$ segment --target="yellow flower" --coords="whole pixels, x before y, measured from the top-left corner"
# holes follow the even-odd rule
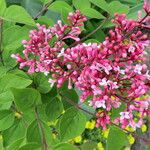
[[[130,150],[130,147],[127,147],[123,150]]]
[[[134,128],[130,127],[126,127],[125,129],[131,132],[134,132],[136,130]]]
[[[141,127],[142,132],[146,132],[147,131],[147,127],[144,123]]]
[[[104,138],[108,138],[109,133],[109,129],[104,130],[101,132],[103,132],[103,136]]]
[[[63,110],[62,114],[66,113],[65,112],[65,110]]]
[[[132,144],[135,142],[135,138],[130,134],[127,138],[128,138],[129,143]]]
[[[78,136],[74,138],[74,142],[76,143],[80,143],[82,141],[82,137],[80,136]]]
[[[141,113],[137,113],[137,117],[142,117],[142,114]]]
[[[56,138],[56,134],[53,133],[52,135],[55,140]]]
[[[86,126],[85,127],[86,129],[90,129],[90,130],[94,129],[95,125],[95,121],[94,120],[86,122]]]
[[[2,135],[0,135],[0,141],[4,140],[3,139]]]
[[[140,97],[139,97],[134,100],[140,100]]]
[[[47,125],[50,126],[56,125],[56,123],[54,122],[47,122]]]
[[[19,119],[22,117],[21,113],[15,112],[15,117]]]
[[[97,145],[98,150],[104,150],[104,149],[103,145],[100,141]]]
[[[127,39],[124,39],[123,41],[124,45],[127,45],[131,42]]]
[[[115,100],[115,97],[113,96],[110,97],[112,98],[110,99]]]

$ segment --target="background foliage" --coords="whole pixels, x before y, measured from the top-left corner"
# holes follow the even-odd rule
[[[134,143],[131,136],[129,141],[128,139],[128,134],[114,126],[110,127],[109,132],[104,132],[100,129],[94,128],[94,117],[82,110],[84,109],[94,113],[94,110],[90,108],[85,104],[80,104],[79,99],[80,92],[75,89],[68,90],[66,85],[59,89],[55,87],[51,88],[48,82],[48,77],[40,73],[30,75],[23,71],[19,70],[15,61],[10,57],[12,53],[21,53],[23,49],[21,42],[24,39],[28,39],[28,34],[30,30],[36,28],[36,23],[45,24],[52,27],[57,21],[62,19],[64,23],[68,22],[66,18],[69,12],[73,12],[75,9],[79,9],[81,13],[87,16],[88,20],[82,30],[81,39],[97,28],[97,32],[84,40],[84,42],[102,42],[107,35],[108,29],[114,26],[111,21],[115,12],[122,13],[126,13],[129,18],[136,19],[138,10],[142,9],[143,0],[120,0],[116,1],[112,0],[37,0],[0,0],[0,132],[1,136],[0,145],[0,150],[79,150],[92,150],[96,149],[117,150],[125,149]],[[113,110],[112,115],[117,118],[116,113],[122,110]],[[77,109],[78,104],[81,109]],[[137,131],[141,134],[144,134],[140,131]],[[104,25],[99,29],[101,24]],[[106,22],[103,21],[107,18]]]

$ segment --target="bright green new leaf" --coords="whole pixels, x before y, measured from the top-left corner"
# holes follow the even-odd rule
[[[109,9],[108,8],[110,15],[114,15],[116,13],[122,14],[123,13],[127,14],[129,11],[129,6],[123,4],[118,1],[114,1],[110,3],[108,7]]]
[[[68,10],[70,12],[74,11],[73,10],[71,6],[67,3],[63,1],[56,1],[54,2],[47,8],[55,12],[57,12],[61,13],[62,9],[64,9],[64,8]]]
[[[67,109],[63,116],[62,117],[59,125],[59,129],[60,137],[61,141],[68,141],[68,140],[80,135],[84,131],[86,122],[86,117],[82,112],[77,109],[73,107],[70,107],[72,108]]]
[[[30,109],[34,106],[36,105],[34,104],[39,104],[41,101],[41,97],[40,93],[36,90],[31,88],[19,89],[12,88],[11,90],[14,96],[14,100],[16,105],[17,105],[17,108],[21,111],[26,111]]]
[[[111,126],[108,137],[106,145],[106,150],[121,150],[123,147],[124,146],[128,143],[127,137],[125,132],[118,128],[114,126]]]
[[[32,82],[31,80],[20,77],[16,75],[12,74],[8,73],[10,74],[6,74],[3,78],[0,79],[0,93],[4,92],[11,88],[11,87],[18,88],[24,88],[30,85]]]
[[[93,18],[100,19],[104,19],[105,17],[100,13],[96,10],[92,8],[86,8],[81,10],[82,14],[88,17]]]
[[[6,4],[5,0],[0,0],[0,19],[2,15],[3,16],[4,13],[6,9]]]
[[[25,24],[33,26],[35,26],[35,22],[33,21],[31,17],[26,11],[23,7],[15,5],[11,5],[13,6],[8,7],[5,12],[3,17],[4,19],[5,20],[13,22],[16,22]]]
[[[1,110],[0,113],[0,131],[5,130],[12,126],[14,122],[14,116],[13,112],[12,112],[9,110]]]
[[[73,5],[74,5],[76,9],[81,10],[81,9],[90,8],[91,6],[90,2],[88,1],[90,0],[73,0]]]
[[[55,121],[61,114],[63,110],[63,105],[61,101],[57,98],[54,98],[54,99],[50,101],[51,102],[47,104],[46,108],[45,112],[46,110],[46,114],[48,118],[48,120],[53,121]]]

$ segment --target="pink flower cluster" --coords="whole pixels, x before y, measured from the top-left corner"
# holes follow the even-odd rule
[[[59,89],[65,81],[68,81],[68,88],[71,89],[73,84],[82,91],[80,99],[83,103],[90,97],[89,105],[95,108],[97,112],[97,127],[102,126],[104,130],[111,121],[125,128],[129,126],[134,128],[139,127],[143,124],[143,120],[145,116],[150,115],[150,111],[148,109],[150,101],[149,97],[144,97],[150,89],[150,83],[149,85],[150,78],[149,71],[144,63],[144,59],[143,55],[145,54],[144,49],[150,42],[147,36],[142,31],[146,22],[145,20],[150,16],[149,7],[149,3],[145,1],[144,5],[144,9],[146,13],[145,17],[138,20],[127,20],[125,14],[116,14],[113,23],[117,24],[114,29],[109,31],[109,35],[102,44],[91,43],[87,44],[83,43],[78,44],[72,47],[68,47],[65,43],[65,39],[72,39],[78,42],[80,41],[79,35],[81,32],[81,28],[86,20],[86,17],[82,16],[79,11],[69,14],[68,21],[71,23],[63,25],[61,21],[52,27],[47,28],[43,25],[37,25],[38,29],[30,31],[29,41],[22,41],[25,49],[23,52],[23,58],[20,54],[12,55],[20,64],[20,68],[29,67],[28,71],[29,73],[40,72],[44,72],[46,75],[50,73],[52,77],[49,81],[51,85],[56,84]],[[123,105],[124,107],[124,111],[120,112],[120,116],[113,120],[111,118],[111,113],[112,109],[117,109]]]

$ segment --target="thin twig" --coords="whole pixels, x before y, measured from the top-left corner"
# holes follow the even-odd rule
[[[0,60],[3,66],[4,66],[4,63],[2,55],[3,50],[2,49],[2,44],[3,36],[2,38],[3,34],[2,36],[3,28],[3,21],[4,20],[0,19]]]
[[[96,115],[94,113],[90,112],[89,111],[84,109],[79,105],[73,101],[69,99],[69,98],[65,96],[61,93],[59,94],[66,99],[64,100],[66,101],[72,105],[76,107],[76,108],[81,110],[94,117]]]
[[[44,150],[49,150],[48,147],[48,145],[46,141],[45,132],[40,119],[39,116],[38,111],[36,106],[35,110],[35,114],[38,124],[41,134],[42,141],[41,141],[43,145]]]
[[[67,97],[65,96],[61,93],[60,92],[60,96],[64,97],[65,99],[64,100],[66,101],[77,108],[78,109],[79,109],[92,116],[96,118],[100,118],[98,117],[93,113],[89,112],[89,111],[84,109],[79,105],[71,100]],[[150,139],[143,137],[140,136],[134,133],[127,130],[128,129],[123,129],[118,125],[112,122],[111,123],[111,124],[117,127],[130,134],[136,138],[136,139],[140,139],[144,141],[145,143],[150,144]]]
[[[41,11],[38,12],[35,17],[33,17],[34,20],[41,16],[44,12],[48,10],[48,8],[53,1],[54,0],[51,0],[43,6],[41,10]]]

